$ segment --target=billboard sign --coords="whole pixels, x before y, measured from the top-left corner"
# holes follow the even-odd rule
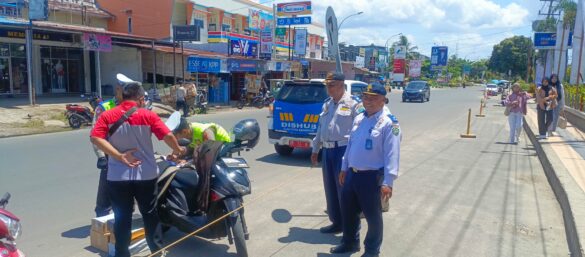
[[[301,17],[283,18],[278,18],[277,21],[278,26],[296,25],[300,25],[311,24],[312,20],[310,16],[303,16],[305,17]]]
[[[311,2],[309,1],[303,1],[303,2],[281,3],[277,4],[277,16],[284,17],[290,17],[300,15],[309,15],[312,13],[312,9]]]
[[[83,36],[84,48],[87,50],[96,51],[107,52],[111,52],[112,50],[112,41],[111,36],[107,35],[100,34],[94,33],[84,33]]]
[[[32,20],[47,20],[49,15],[49,10],[48,0],[30,0],[28,5],[29,9],[29,19]]]
[[[365,57],[360,56],[356,56],[356,60],[354,66],[358,68],[364,68],[365,64]]]
[[[405,72],[405,60],[403,59],[394,59],[393,72],[395,74],[404,74]]]
[[[231,45],[230,49],[230,53],[231,55],[252,56],[256,56],[258,52],[258,49],[257,42],[252,42],[248,40],[242,39],[239,39],[235,40],[230,40]]]
[[[412,77],[419,77],[421,76],[421,72],[422,62],[421,60],[411,60],[409,63],[409,76]]]
[[[307,33],[308,35],[307,29],[298,29],[294,31],[296,32],[295,33],[294,50],[297,55],[304,55],[306,54],[307,42]]]
[[[435,46],[437,47],[432,47],[431,56],[431,66],[436,67],[438,66],[441,67],[447,66],[448,58],[448,47],[444,46]]]
[[[406,59],[406,46],[402,46],[402,45],[400,46],[396,46],[394,50],[394,59]]]
[[[200,41],[200,27],[195,25],[182,25],[180,26],[173,26],[173,39],[176,41]]]
[[[554,49],[556,44],[556,40],[557,36],[555,32],[536,32],[538,33],[534,33],[534,47],[537,49]]]
[[[250,9],[249,12],[249,28],[253,30],[259,30],[272,29],[273,25],[273,16],[264,12],[257,10]]]
[[[271,54],[272,52],[273,40],[272,31],[270,30],[264,31],[262,31],[260,35],[261,46],[260,53],[263,54]]]

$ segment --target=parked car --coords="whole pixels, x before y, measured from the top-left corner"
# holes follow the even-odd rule
[[[317,130],[319,118],[324,102],[328,97],[324,83],[324,79],[305,79],[303,80],[290,80],[284,81],[281,89],[275,99],[273,105],[269,107],[268,134],[269,142],[274,145],[276,152],[280,155],[286,156],[291,154],[295,148],[311,148],[313,139]],[[356,97],[360,97],[367,87],[366,83],[359,81],[349,80],[345,80],[346,89]]]
[[[492,96],[496,96],[497,95],[499,90],[497,85],[495,84],[487,84],[485,88],[486,91],[488,95]]]
[[[413,81],[408,83],[402,94],[402,101],[404,102],[408,101],[419,100],[421,103],[430,100],[430,88],[429,84],[425,81]]]

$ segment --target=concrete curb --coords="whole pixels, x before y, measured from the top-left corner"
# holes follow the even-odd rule
[[[565,107],[565,114],[568,122],[570,123],[577,128],[582,131],[585,131],[585,113],[579,111],[569,107]]]
[[[568,256],[579,257],[584,257],[582,246],[585,243],[580,240],[585,238],[585,210],[581,207],[585,201],[585,195],[549,144],[540,144],[532,128],[534,124],[528,124],[528,120],[524,117],[524,128],[532,144],[533,144],[543,168],[548,181],[558,201],[562,211],[568,247],[570,252]]]

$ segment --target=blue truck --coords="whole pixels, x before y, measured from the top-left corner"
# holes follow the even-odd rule
[[[274,103],[269,110],[270,114],[268,117],[268,128],[269,142],[274,145],[276,151],[279,155],[286,156],[291,155],[295,148],[306,149],[312,148],[312,140],[316,134],[319,122],[319,116],[322,110],[323,104],[328,97],[323,79],[309,79],[305,80],[285,80],[282,87],[276,96]],[[366,89],[367,84],[361,81],[345,80],[346,89],[354,95],[361,96],[362,92]]]

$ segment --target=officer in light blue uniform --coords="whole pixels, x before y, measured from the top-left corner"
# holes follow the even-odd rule
[[[340,202],[341,186],[338,184],[343,154],[345,153],[349,133],[351,130],[354,118],[358,115],[361,105],[358,99],[345,90],[344,75],[340,74],[329,73],[325,82],[329,97],[324,104],[320,116],[319,125],[316,136],[313,140],[313,151],[311,157],[313,165],[317,164],[318,151],[322,148],[323,163],[322,167],[323,173],[323,178],[327,207],[327,213],[332,224],[324,227],[319,230],[323,233],[338,233],[342,231],[342,214],[340,210]]]
[[[392,195],[393,182],[398,176],[400,149],[401,131],[396,118],[384,109],[386,90],[381,84],[376,84],[369,85],[362,99],[365,112],[357,116],[354,121],[346,151],[343,158],[339,183],[342,185],[342,193],[341,202],[343,221],[343,235],[341,244],[331,249],[331,253],[342,253],[359,251],[359,228],[360,222],[359,215],[362,211],[368,224],[368,231],[364,242],[365,248],[365,257],[379,256],[383,235],[383,225],[381,201],[389,199]]]

